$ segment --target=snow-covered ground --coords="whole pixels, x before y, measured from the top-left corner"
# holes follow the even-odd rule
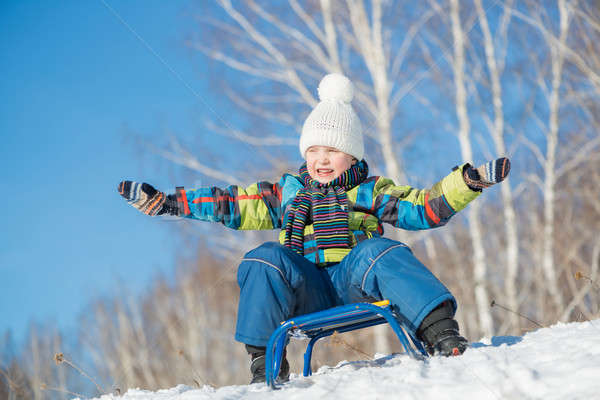
[[[153,392],[142,390],[130,390],[121,397],[109,395],[101,396],[102,400],[137,400],[264,399],[284,400],[305,399],[442,399],[600,399],[600,320],[579,323],[559,324],[532,332],[521,337],[509,336],[497,337],[472,344],[463,356],[450,358],[434,357],[421,362],[403,355],[391,356],[376,356],[374,361],[352,362],[343,362],[334,367],[324,367],[310,377],[292,374],[291,380],[279,390],[272,391],[263,384],[221,387],[217,389],[207,386],[201,389],[184,386]]]

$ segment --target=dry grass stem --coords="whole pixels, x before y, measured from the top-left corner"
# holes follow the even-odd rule
[[[182,357],[188,364],[190,366],[192,373],[198,377],[203,384],[207,384],[214,387],[217,386],[213,384],[204,379],[202,375],[198,373],[199,372],[195,369],[193,364],[189,356],[183,350],[179,350],[178,355]],[[194,378],[192,378],[193,381],[199,389],[201,386],[199,382]]]
[[[64,363],[68,365],[74,369],[78,372],[83,376],[90,380],[96,387],[98,391],[102,394],[106,394],[106,393],[98,383],[84,371],[65,357],[63,353],[56,353],[54,357],[54,361],[55,361],[57,365]]]
[[[518,312],[512,310],[498,303],[494,300],[493,299],[489,307],[495,307],[495,306],[515,314],[533,323],[539,327],[544,329],[544,326],[532,319],[531,319],[524,315]]]
[[[73,392],[66,389],[53,387],[50,387],[44,383],[43,382],[40,386],[41,389],[45,391],[52,391],[64,393],[82,398],[87,398],[85,399],[89,398],[79,393]]]
[[[365,357],[372,361],[373,357],[362,350],[352,345],[340,337],[339,333],[336,330],[331,336],[330,340],[332,344],[337,345],[343,345],[360,355]]]

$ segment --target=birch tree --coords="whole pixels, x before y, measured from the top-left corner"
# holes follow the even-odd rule
[[[544,184],[543,189],[544,207],[543,262],[543,267],[549,287],[550,294],[556,305],[558,313],[563,306],[563,296],[558,284],[558,278],[553,254],[554,248],[556,181],[557,163],[556,159],[558,144],[559,125],[560,91],[563,78],[563,68],[565,57],[559,47],[566,45],[569,23],[569,17],[565,0],[558,0],[560,24],[558,44],[550,47],[552,74],[552,78],[549,96],[549,115],[545,161],[543,166],[544,172]]]
[[[314,89],[322,76],[331,72],[343,72],[351,77],[356,87],[354,106],[362,116],[368,143],[376,154],[381,154],[383,162],[373,159],[375,166],[381,164],[386,175],[398,182],[406,182],[405,172],[401,166],[401,152],[397,146],[403,137],[393,132],[399,102],[415,86],[415,79],[403,79],[403,66],[410,52],[412,40],[433,13],[429,11],[407,26],[403,39],[392,41],[393,33],[385,18],[395,8],[389,5],[384,9],[383,1],[374,1],[368,5],[363,1],[349,0],[345,2],[325,0],[305,6],[294,0],[289,1],[289,12],[296,18],[292,21],[271,13],[255,1],[249,1],[236,7],[228,0],[217,1],[231,19],[232,24],[205,21],[222,40],[213,46],[206,42],[192,41],[190,45],[216,60],[262,84],[268,83],[279,88],[272,96],[256,96],[256,92],[244,93],[242,89],[226,92],[235,104],[244,105],[247,111],[264,119],[282,123],[282,127],[291,127],[294,134],[298,136],[303,118],[317,102]],[[226,124],[219,126],[213,124],[216,133],[231,135],[233,130],[237,131],[236,138],[245,143],[260,147],[286,145],[297,146],[297,137],[284,141],[276,134],[257,137],[247,132],[240,132]],[[223,49],[223,36],[233,48],[226,54]],[[278,108],[290,111],[273,113],[273,102],[277,102]],[[202,163],[190,160],[186,162],[197,170]],[[352,69],[350,65],[362,62],[364,69]],[[271,30],[269,36],[261,31]]]
[[[297,0],[290,0],[288,12],[295,17],[292,22],[252,0],[235,6],[229,0],[221,0],[217,2],[230,18],[231,24],[208,22],[216,31],[228,34],[232,52],[225,54],[222,49],[222,42],[215,46],[195,41],[190,45],[235,70],[258,80],[282,88],[281,95],[263,100],[253,92],[249,98],[244,98],[240,90],[227,92],[234,103],[245,106],[248,112],[265,119],[274,119],[280,124],[293,128],[294,134],[299,135],[301,121],[317,102],[314,89],[319,79],[327,73],[341,72],[351,77],[356,87],[354,106],[362,117],[368,147],[382,159],[372,161],[372,167],[381,167],[386,175],[399,184],[407,181],[405,172],[401,165],[402,156],[398,144],[403,138],[393,132],[398,106],[403,97],[414,88],[415,79],[402,79],[404,64],[411,48],[411,43],[423,25],[433,14],[429,11],[408,24],[402,40],[390,41],[393,36],[392,29],[385,17],[395,8],[379,0],[368,3],[360,0],[335,1],[327,0],[301,5]],[[240,132],[226,124],[211,126],[215,132],[235,137],[245,144],[261,147],[282,144],[277,133],[259,138],[248,132]],[[377,328],[378,351],[391,352],[385,328]],[[275,100],[285,112],[273,112],[272,104]],[[203,163],[188,158],[188,163],[197,169]],[[364,69],[356,70],[350,66],[357,63],[364,65]],[[269,157],[272,163],[281,166],[282,162]],[[297,145],[297,136],[292,142]]]
[[[337,0],[270,2],[221,0],[216,3],[223,18],[202,18],[203,40],[188,43],[218,64],[219,75],[238,74],[239,88],[215,82],[248,123],[240,122],[217,110],[207,129],[236,143],[235,151],[250,149],[266,160],[257,166],[276,177],[292,168],[302,120],[316,103],[315,89],[320,78],[327,72],[342,72],[352,77],[357,89],[355,106],[363,119],[372,169],[405,184],[411,175],[410,156],[403,148],[413,139],[429,150],[431,143],[426,133],[410,138],[404,119],[415,110],[404,103],[410,98],[422,106],[417,110],[432,117],[444,150],[468,162],[508,154],[514,161],[511,178],[475,201],[468,210],[440,231],[406,235],[416,252],[422,251],[427,264],[461,302],[458,316],[462,332],[474,339],[486,335],[537,328],[513,314],[490,313],[489,301],[498,295],[511,308],[543,323],[599,318],[600,297],[600,209],[598,198],[600,184],[600,12],[595,2],[560,0],[549,2],[442,1],[408,2]],[[263,241],[263,236],[243,236],[217,226],[223,258],[213,259],[200,248],[190,264],[176,271],[174,279],[159,277],[138,299],[125,294],[98,301],[83,310],[78,339],[83,344],[75,359],[89,361],[109,391],[131,387],[158,389],[183,383],[191,386],[237,384],[248,382],[248,358],[242,346],[232,345],[238,292],[234,276],[240,252]],[[80,376],[48,364],[52,354],[64,350],[61,335],[33,326],[29,338],[16,356],[4,356],[0,366],[0,396],[43,398],[42,382],[75,391],[91,387]],[[222,168],[220,158],[198,158],[190,144],[174,134],[167,145],[150,149],[196,175],[227,184],[249,183],[250,175],[238,165]],[[313,370],[336,359],[365,358],[364,352],[387,351],[389,344],[385,331],[374,334],[365,330],[343,338],[362,354],[326,340],[314,355]],[[425,155],[417,173],[435,169],[436,157]],[[302,348],[289,344],[292,365],[300,364]]]
[[[560,279],[561,272],[554,259],[552,242],[555,232],[556,183],[563,172],[556,157],[561,144],[560,131],[561,92],[565,82],[563,66],[566,61],[578,68],[594,86],[596,79],[592,57],[586,57],[569,42],[569,14],[578,15],[586,8],[565,0],[556,3],[558,22],[555,35],[552,19],[543,19],[536,2],[525,5],[511,1],[500,4],[475,0],[472,5],[454,0],[442,3],[433,0],[413,6],[411,17],[403,17],[402,3],[352,0],[341,1],[327,0],[304,2],[291,0],[274,5],[256,1],[236,3],[226,0],[216,2],[225,19],[202,18],[202,40],[190,40],[189,45],[235,74],[247,77],[247,84],[235,88],[223,83],[223,91],[237,108],[260,121],[263,134],[257,135],[249,125],[233,126],[232,122],[218,116],[206,126],[210,131],[237,141],[242,147],[249,146],[266,160],[265,169],[283,171],[295,168],[289,155],[296,153],[297,138],[304,118],[317,101],[314,89],[322,75],[331,72],[341,72],[350,76],[356,86],[355,106],[363,121],[372,168],[400,183],[408,182],[402,146],[409,139],[402,127],[403,100],[413,96],[433,114],[446,119],[450,114],[446,104],[436,98],[440,93],[420,88],[420,84],[448,82],[451,87],[453,114],[458,122],[455,130],[462,161],[483,160],[473,143],[478,140],[491,143],[488,158],[511,154],[505,135],[521,131],[507,122],[504,100],[504,80],[518,79],[529,91],[535,82],[548,100],[543,148],[527,131],[521,135],[523,142],[519,151],[529,150],[540,163],[541,172],[532,182],[539,185],[543,200],[540,228],[544,236],[540,239],[539,264],[546,281],[540,303],[545,309],[545,296],[552,297],[555,315],[567,301]],[[489,306],[492,296],[501,295],[515,312],[523,307],[526,293],[519,289],[526,285],[519,277],[524,270],[521,259],[531,260],[519,247],[523,237],[517,228],[520,218],[515,204],[521,190],[513,186],[510,180],[500,185],[503,233],[481,224],[484,199],[472,203],[466,213],[472,254],[462,256],[467,267],[473,269],[473,294],[478,334],[490,335],[496,331]],[[244,170],[221,170],[194,156],[185,144],[174,138],[169,148],[155,148],[160,154],[202,175],[227,183],[251,182]],[[533,71],[539,63],[507,67],[506,48],[508,42],[518,51],[528,52],[527,43],[519,43],[520,30],[511,33],[507,26],[517,23],[537,32],[548,50],[536,49],[550,60],[552,78],[548,80],[543,68]],[[412,244],[422,240],[427,255],[437,263],[443,263],[438,254],[439,241],[429,234],[405,234],[400,238]],[[219,240],[232,259],[248,247],[240,247],[237,233],[220,232]],[[519,318],[514,314],[501,321],[500,330],[519,329]],[[580,18],[592,31],[597,28],[588,10]],[[488,135],[480,136],[481,125],[472,126],[473,118],[483,119]],[[487,105],[479,98],[484,86],[492,100]],[[497,246],[484,242],[483,236],[495,235]],[[490,25],[490,9],[497,20],[494,34]],[[448,33],[438,29],[438,19],[448,24]],[[384,334],[377,336],[384,351],[388,349]],[[529,113],[527,124],[540,119],[539,115]],[[249,241],[258,245],[264,237],[259,235]],[[446,47],[444,38],[452,36],[452,44]]]
[[[495,147],[495,153],[499,156],[508,155],[505,134],[504,106],[501,79],[505,63],[504,59],[506,52],[502,51],[498,58],[494,42],[503,43],[505,48],[511,15],[510,10],[513,1],[507,1],[504,14],[500,18],[498,33],[495,41],[491,32],[486,14],[481,0],[475,0],[475,5],[480,26],[483,36],[483,41],[485,52],[485,62],[487,66],[491,85],[493,109],[493,117],[485,119]],[[504,284],[506,296],[509,307],[513,310],[519,310],[517,279],[519,267],[519,241],[517,227],[517,216],[515,208],[513,191],[509,179],[501,185],[502,199],[506,240],[506,261],[505,265],[506,271]],[[519,327],[519,317],[512,312],[507,320],[512,327]]]
[[[466,90],[465,85],[465,36],[460,18],[460,9],[458,0],[450,0],[450,13],[451,25],[454,42],[454,56],[452,60],[452,66],[454,75],[456,112],[459,123],[458,136],[463,160],[470,161],[474,160],[471,142]],[[469,207],[469,228],[473,249],[473,268],[475,291],[475,298],[479,320],[480,330],[484,335],[491,336],[493,332],[493,321],[489,307],[490,299],[487,287],[487,265],[485,249],[483,242],[483,233],[480,218],[480,202],[474,202]]]

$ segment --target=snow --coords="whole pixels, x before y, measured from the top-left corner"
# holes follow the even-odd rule
[[[216,388],[205,386],[200,389],[181,385],[174,388],[153,392],[139,389],[131,390],[121,396],[103,395],[100,400],[169,400],[264,399],[283,400],[324,398],[329,399],[505,399],[600,399],[600,320],[573,323],[559,324],[528,333],[523,336],[500,336],[474,343],[462,356],[449,358],[435,357],[424,360],[414,360],[405,355],[376,355],[372,361],[342,362],[334,367],[322,367],[310,377],[292,374],[290,381],[274,392],[263,384],[232,386]]]

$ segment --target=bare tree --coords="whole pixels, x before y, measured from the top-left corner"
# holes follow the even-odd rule
[[[370,152],[375,155],[373,165],[398,182],[406,181],[406,173],[402,167],[403,155],[397,144],[406,139],[397,130],[401,102],[410,94],[434,113],[447,113],[443,104],[435,104],[435,93],[422,92],[418,86],[429,79],[449,80],[453,85],[459,147],[463,161],[475,161],[470,114],[478,112],[483,115],[494,150],[492,157],[509,154],[505,137],[507,131],[515,131],[514,127],[506,128],[503,97],[503,80],[507,42],[516,38],[507,30],[513,16],[519,17],[519,21],[539,29],[548,48],[563,49],[567,44],[568,19],[564,13],[559,34],[555,37],[539,16],[534,15],[535,7],[515,9],[511,0],[494,9],[495,2],[474,1],[475,14],[461,18],[459,1],[448,1],[449,12],[435,0],[421,6],[417,19],[401,18],[398,3],[347,1],[318,1],[302,3],[293,0],[268,8],[255,0],[234,5],[230,0],[216,2],[230,19],[220,20],[204,19],[203,41],[190,41],[191,46],[237,73],[245,74],[251,78],[249,87],[225,90],[232,102],[249,114],[267,122],[269,135],[258,137],[219,118],[207,125],[215,132],[233,138],[243,146],[255,146],[277,170],[286,170],[286,161],[273,156],[269,149],[296,143],[289,130],[298,134],[302,117],[317,101],[312,89],[324,73],[338,71],[351,76],[357,87],[356,104],[365,124]],[[504,294],[511,308],[518,309],[523,299],[519,297],[518,280],[520,264],[519,236],[513,186],[507,181],[501,187],[505,248],[495,253],[494,266],[505,271],[501,284],[493,281],[489,268],[490,256],[483,239],[486,229],[481,226],[481,202],[470,205],[468,222],[473,250],[474,292],[480,332],[490,335],[495,329],[489,308],[490,292]],[[555,162],[552,155],[556,153],[558,125],[557,112],[548,114],[548,144],[542,162],[544,166],[544,217],[542,223],[546,238],[552,235],[553,195]],[[161,153],[206,175],[232,183],[237,179],[246,179],[235,172],[226,176],[204,165],[174,139],[172,146]],[[578,52],[563,50],[555,54],[553,89],[548,88],[550,108],[560,110],[559,96],[562,65],[566,56],[579,66],[582,62]],[[563,301],[551,252],[552,242],[544,239],[542,267],[557,308]],[[491,108],[481,101],[477,110],[468,103],[469,96],[479,96],[479,81],[489,86]],[[401,238],[411,243],[423,239],[428,256],[435,257],[436,246],[430,235],[405,235]],[[447,22],[453,38],[453,55],[444,44],[444,33],[437,28],[435,17]],[[502,9],[495,36],[491,32],[487,12]],[[432,54],[426,43],[433,44],[452,68],[446,70]],[[518,317],[510,316],[501,329],[518,328]],[[256,87],[268,87],[271,95],[257,95]],[[592,82],[595,78],[587,60],[581,70],[589,71]],[[483,49],[483,57],[479,56],[469,37]],[[236,239],[234,234],[228,242],[234,255]],[[570,7],[569,3],[558,2],[558,10]],[[532,141],[524,135],[526,145],[531,148]],[[519,71],[513,69],[507,72],[520,77]],[[481,31],[471,32],[477,22]],[[219,37],[214,43],[206,38]]]
[[[474,160],[470,134],[470,128],[465,83],[465,58],[464,53],[465,43],[465,36],[460,18],[460,9],[458,0],[450,0],[450,13],[452,32],[454,40],[454,55],[452,62],[456,92],[455,106],[459,124],[458,137],[463,160]],[[483,242],[483,233],[480,220],[480,203],[475,202],[469,206],[469,227],[473,248],[473,263],[475,294],[480,330],[484,335],[491,336],[493,332],[493,321],[489,307],[490,299],[487,288],[488,282],[487,265],[485,249]]]
[[[558,0],[556,6],[559,18],[557,29],[554,30],[552,18],[548,16],[534,3],[529,4],[529,14],[513,9],[513,14],[528,25],[534,28],[540,34],[548,48],[550,72],[547,80],[543,69],[539,68],[536,82],[547,100],[547,122],[543,123],[539,117],[532,116],[544,132],[545,141],[544,148],[526,138],[525,142],[532,151],[542,168],[542,175],[534,177],[533,181],[539,186],[543,200],[543,217],[541,223],[543,234],[541,241],[543,243],[540,260],[546,281],[546,289],[554,306],[553,315],[562,315],[567,302],[560,282],[564,268],[556,264],[555,255],[557,243],[555,242],[557,221],[556,206],[559,193],[558,181],[563,174],[587,160],[592,153],[597,150],[598,142],[597,136],[583,146],[561,146],[561,107],[570,105],[569,97],[580,97],[576,94],[579,89],[574,89],[565,72],[565,63],[572,61],[576,67],[581,68],[581,60],[570,46],[569,36],[574,4],[563,0]],[[590,74],[588,82],[594,84],[594,75]],[[586,40],[585,34],[581,39]],[[533,65],[539,65],[536,61]]]
[[[217,2],[230,18],[231,23],[210,20],[205,22],[220,39],[213,46],[205,41],[195,41],[190,44],[209,57],[222,62],[234,70],[254,77],[262,84],[269,83],[280,96],[257,96],[254,90],[245,98],[242,90],[227,90],[232,102],[244,108],[247,112],[265,119],[274,120],[297,135],[304,115],[317,103],[314,88],[324,73],[342,72],[351,77],[356,87],[355,104],[365,123],[365,131],[375,152],[381,155],[381,161],[373,162],[375,169],[381,164],[386,175],[397,182],[406,182],[406,175],[401,166],[401,154],[397,143],[403,138],[392,130],[398,117],[398,106],[403,97],[414,88],[415,79],[402,79],[404,63],[410,51],[412,42],[419,30],[432,14],[428,11],[415,21],[408,22],[403,40],[389,41],[394,35],[390,20],[399,21],[397,11],[393,13],[394,7],[379,0],[367,4],[359,0],[337,1],[323,0],[302,5],[294,0],[288,2],[288,14],[280,13],[276,14],[254,1],[234,6],[230,1],[222,0]],[[282,144],[282,134],[260,138],[232,127],[222,120],[217,124],[209,124],[214,132],[234,137],[245,145],[262,147]],[[390,352],[387,330],[378,327],[376,338],[380,351]],[[188,157],[186,152],[187,164],[198,170],[201,163]],[[284,161],[268,157],[272,166],[286,165]],[[223,52],[223,37],[228,39],[229,53]],[[359,62],[365,68],[357,70],[350,66]],[[274,115],[273,102],[278,103],[278,111]]]
[[[600,188],[600,13],[596,2],[560,0],[553,2],[442,1],[413,2],[326,0],[272,2],[219,0],[216,4],[224,18],[201,18],[203,41],[190,40],[190,44],[219,65],[219,76],[244,76],[239,88],[214,79],[243,117],[238,124],[216,112],[214,120],[206,124],[207,131],[224,136],[235,146],[261,155],[257,172],[247,173],[241,157],[229,167],[226,160],[197,157],[191,144],[173,134],[168,145],[150,149],[196,175],[227,184],[251,183],[256,174],[275,178],[292,168],[301,121],[317,101],[314,88],[326,72],[344,72],[356,82],[356,106],[364,122],[371,168],[404,184],[411,175],[424,175],[423,181],[433,180],[439,166],[426,152],[437,138],[448,157],[438,157],[444,162],[453,157],[474,163],[479,158],[509,155],[514,162],[510,180],[497,188],[498,200],[488,193],[469,206],[469,211],[439,231],[401,236],[452,291],[461,303],[457,317],[465,334],[473,339],[486,335],[535,329],[533,324],[488,307],[491,298],[506,300],[506,306],[545,323],[600,317],[600,257],[598,192]],[[240,253],[268,238],[267,233],[241,237],[237,232],[185,223],[181,229],[201,230],[205,241],[219,241],[219,259],[201,247],[189,260],[177,259],[180,266],[172,279],[160,275],[142,296],[131,296],[125,289],[117,296],[98,300],[83,313],[79,341],[84,345],[74,359],[81,360],[100,376],[104,388],[123,391],[131,387],[158,389],[182,383],[199,386],[248,382],[247,356],[242,346],[232,345],[238,293],[234,275]],[[26,344],[13,355],[2,354],[0,365],[0,396],[11,398],[64,398],[62,390],[98,392],[90,383],[51,362],[52,354],[63,351],[62,337],[55,330],[33,326]],[[322,341],[315,354],[313,367],[397,348],[387,329],[373,329],[344,337],[344,342]],[[415,104],[434,121],[425,126],[441,130],[439,136],[421,127],[407,126]],[[290,345],[290,354],[295,371],[300,362],[302,346]],[[417,159],[428,168],[411,166],[410,159]],[[40,390],[42,384],[56,387],[57,391]]]
[[[493,117],[485,119],[489,131],[494,143],[496,155],[508,155],[507,147],[505,139],[505,131],[504,106],[501,79],[505,63],[506,47],[508,28],[511,16],[510,11],[512,1],[506,2],[505,12],[500,18],[500,22],[496,37],[492,36],[487,17],[481,0],[475,0],[475,5],[482,33],[485,52],[485,60],[489,73],[489,79],[491,83],[493,110]],[[517,279],[519,264],[519,241],[517,227],[517,214],[515,208],[513,190],[508,180],[501,185],[501,189],[503,204],[505,233],[506,237],[506,262],[504,266],[506,272],[504,284],[507,301],[510,308],[514,310],[519,310]],[[519,320],[517,314],[511,314],[507,320],[512,327],[519,327]],[[495,43],[500,43],[501,50],[498,58]]]

